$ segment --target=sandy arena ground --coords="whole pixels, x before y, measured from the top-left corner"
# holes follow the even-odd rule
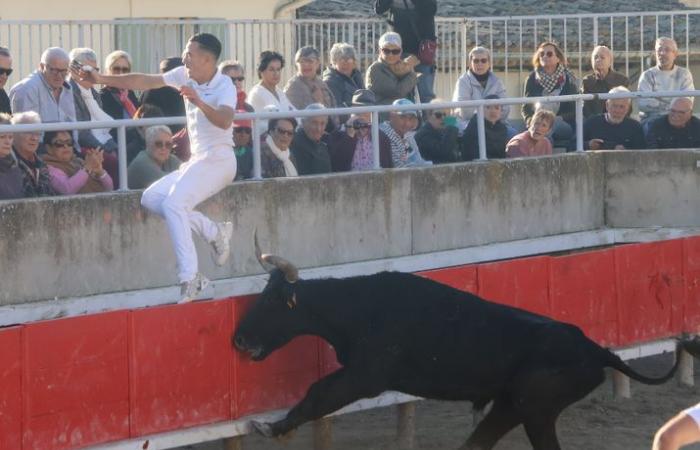
[[[662,386],[646,386],[632,381],[632,400],[613,400],[611,377],[587,398],[567,409],[558,420],[558,432],[563,450],[625,450],[650,449],[654,431],[676,412],[700,401],[700,361],[696,361],[695,380],[696,388],[680,387],[674,379]],[[454,402],[422,401],[417,404],[416,431],[417,449],[456,449],[462,444],[471,429],[472,417],[470,403]],[[396,407],[389,407],[344,415],[334,419],[333,438],[335,450],[380,449],[395,450],[396,420]],[[243,450],[309,450],[313,448],[312,427],[308,424],[299,429],[297,433],[286,443],[251,435],[243,439]],[[632,366],[646,375],[657,375],[665,372],[671,365],[670,354],[633,361]],[[531,449],[522,427],[518,427],[506,436],[495,449],[501,450],[526,450]],[[223,447],[219,441],[180,449],[209,450],[219,450]],[[700,450],[700,445],[685,448]]]

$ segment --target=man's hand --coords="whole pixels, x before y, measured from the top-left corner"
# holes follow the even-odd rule
[[[589,142],[589,148],[592,150],[599,150],[601,149],[604,142],[602,139],[591,139]]]
[[[94,84],[102,84],[100,74],[90,66],[84,65],[86,66],[81,65],[79,62],[75,61],[70,65],[70,70],[73,75],[78,79],[82,81],[86,81],[90,82]]]
[[[420,62],[420,61],[415,55],[411,54],[403,60],[406,64],[412,67],[412,68],[421,63]]]
[[[201,107],[203,102],[194,88],[190,86],[185,85],[180,88],[180,95],[185,99],[189,101],[197,107]]]

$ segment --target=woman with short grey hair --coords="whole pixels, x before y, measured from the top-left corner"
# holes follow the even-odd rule
[[[146,129],[145,133],[146,149],[140,152],[129,165],[128,170],[128,185],[130,189],[142,189],[146,188],[159,179],[171,172],[178,169],[181,163],[179,159],[172,154],[173,143],[172,142],[172,134],[170,128],[164,125],[156,125]]]
[[[51,196],[56,194],[51,185],[48,168],[37,152],[41,139],[42,132],[31,131],[29,132],[15,132],[13,142],[13,152],[19,168],[23,174],[23,185],[24,197],[30,197]],[[38,113],[30,111],[15,114],[11,120],[12,125],[29,124],[37,124],[41,123],[41,119]]]
[[[468,56],[469,62],[469,68],[458,80],[455,87],[452,100],[456,101],[481,100],[490,95],[495,95],[501,98],[507,97],[506,89],[502,81],[495,75],[491,69],[491,53],[489,49],[481,46],[477,46],[470,51]],[[458,114],[464,127],[470,120],[476,111],[476,107],[466,107],[460,109]],[[501,108],[501,119],[506,121],[511,108],[505,105]]]
[[[353,95],[357,90],[366,88],[364,86],[363,74],[358,70],[357,65],[356,53],[354,47],[346,43],[336,43],[331,48],[329,54],[331,65],[323,72],[323,80],[334,96],[338,106],[350,107]]]
[[[307,46],[299,49],[295,56],[295,60],[297,68],[297,74],[288,81],[284,89],[285,94],[294,107],[301,110],[314,103],[319,103],[328,108],[333,108],[337,105],[333,94],[323,81],[319,78],[320,60],[320,55],[317,49]],[[337,121],[332,120],[328,122],[333,124],[333,130]]]

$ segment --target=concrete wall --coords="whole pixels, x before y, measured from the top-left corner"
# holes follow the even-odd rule
[[[229,218],[235,223],[234,254],[229,266],[216,269],[210,260],[208,245],[198,241],[201,269],[214,278],[227,278],[261,273],[253,254],[252,233],[256,227],[266,250],[281,254],[304,268],[461,248],[473,245],[596,229],[603,226],[603,156],[591,154],[452,165],[430,168],[237,183],[201,206],[203,211],[215,219]],[[163,221],[139,208],[139,192],[0,203],[0,251],[3,277],[0,305],[172,285],[176,283],[174,256]]]

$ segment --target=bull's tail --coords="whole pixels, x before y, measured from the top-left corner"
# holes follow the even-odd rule
[[[695,356],[700,354],[700,341],[694,340],[679,340],[677,344],[676,351],[677,356],[674,365],[667,374],[657,378],[653,378],[645,376],[635,371],[618,356],[607,349],[603,349],[605,353],[604,360],[604,364],[617,370],[630,378],[645,384],[654,385],[663,384],[672,378],[678,369],[681,357],[678,357],[680,350],[684,349]]]

